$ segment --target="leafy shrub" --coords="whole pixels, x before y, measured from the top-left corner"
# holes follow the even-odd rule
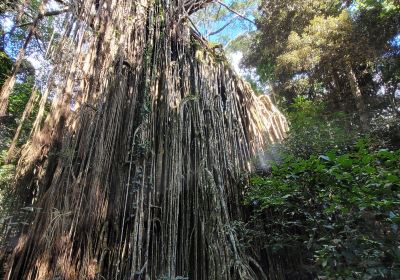
[[[389,147],[393,149],[400,149],[400,115],[385,115],[387,116],[382,116],[375,118],[371,121],[371,129],[369,133],[371,139],[374,145],[378,147]]]
[[[283,153],[306,158],[314,154],[324,153],[330,149],[345,150],[349,144],[353,143],[357,136],[356,130],[350,129],[349,119],[344,113],[340,112],[332,113],[327,110],[326,104],[320,101],[316,101],[308,100],[303,97],[295,98],[294,104],[289,109],[287,114],[290,125],[288,136],[284,141],[282,147]],[[346,124],[349,124],[347,129]]]
[[[308,269],[326,279],[400,279],[400,235],[399,231],[400,217],[400,150],[392,151],[386,149],[369,150],[365,141],[359,141],[351,150],[341,155],[334,150],[319,156],[312,156],[306,159],[290,156],[278,165],[273,166],[270,175],[255,175],[250,178],[250,186],[245,202],[254,208],[252,220],[247,226],[258,232],[258,240],[263,243],[265,248],[278,254],[285,251],[299,252],[311,265]]]

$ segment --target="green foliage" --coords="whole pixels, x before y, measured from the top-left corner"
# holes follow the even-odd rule
[[[12,190],[11,186],[14,179],[15,171],[15,166],[10,164],[8,165],[0,165],[0,225],[3,225],[3,222],[8,219],[8,214],[10,211],[12,204],[13,200],[12,199]],[[1,157],[5,157],[2,153]]]
[[[10,96],[9,101],[8,112],[14,116],[19,118],[22,114],[33,90],[33,77],[29,77],[26,81],[17,83],[15,85],[12,93]]]
[[[4,82],[8,76],[11,72],[11,71],[13,64],[12,60],[9,57],[5,52],[0,51],[0,88],[4,83]]]
[[[14,0],[7,0],[4,4],[0,3],[0,22],[6,22],[6,20],[13,24],[0,25],[0,48],[7,50],[7,52],[11,57],[16,58],[20,49],[23,45],[29,31],[32,22],[38,14],[42,0],[32,0],[28,1]],[[55,16],[46,16],[42,17],[35,30],[35,36],[28,45],[26,51],[26,56],[33,54],[43,56],[46,51],[46,47],[48,44],[55,45],[60,40],[60,35],[57,31],[61,30],[62,21],[63,15],[57,15]],[[53,3],[50,5],[46,5],[46,11],[57,10],[58,5]],[[24,11],[21,15],[19,12],[23,4],[25,7]]]
[[[273,166],[270,176],[253,175],[250,180],[251,187],[246,197],[246,204],[255,206],[255,212],[251,226],[259,230],[259,235],[265,247],[276,253],[288,248],[293,252],[300,252],[310,263],[310,270],[327,279],[398,279],[400,275],[400,236],[399,232],[400,216],[400,150],[392,151],[386,149],[369,150],[365,141],[359,141],[350,152],[339,155],[335,149],[323,155],[314,155],[307,159],[296,157],[287,157],[281,164]]]
[[[284,154],[288,154],[300,157],[307,158],[313,154],[323,153],[330,149],[345,150],[348,145],[353,142],[357,135],[346,128],[347,117],[344,113],[338,112],[334,113],[330,113],[326,109],[326,104],[322,102],[308,100],[303,97],[297,97],[287,113],[287,115],[290,125],[290,129],[288,133],[288,137],[283,141],[282,148]]]
[[[388,17],[400,11],[400,7],[399,3],[395,0],[356,0],[356,7],[361,10],[372,10],[378,8],[380,8],[381,12],[379,14],[380,17]]]
[[[7,129],[10,135],[3,135],[3,141],[6,147],[11,141],[12,135],[22,117],[23,113],[30,98],[34,93],[36,98],[34,101],[33,107],[30,113],[24,121],[21,133],[18,140],[18,144],[23,144],[26,140],[28,136],[39,108],[38,99],[39,93],[37,89],[35,89],[35,70],[33,66],[26,60],[24,60],[21,68],[17,76],[17,81],[14,86],[13,90],[9,98],[8,109],[9,115],[13,117],[15,121],[10,123],[6,125],[5,129]],[[49,104],[46,104],[45,111],[48,112],[49,108]],[[4,148],[3,146],[0,146],[0,150]]]
[[[8,148],[8,146],[11,141],[13,133],[17,127],[18,123],[21,118],[27,104],[32,94],[36,94],[37,97],[39,92],[34,92],[34,76],[28,76],[24,78],[26,79],[16,83],[12,92],[9,98],[8,113],[14,117],[16,121],[11,123],[7,125],[7,130],[10,132],[8,137],[4,136],[3,140],[6,147]],[[23,124],[22,130],[18,140],[18,144],[21,145],[25,142],[28,136],[39,108],[38,100],[33,104],[33,108],[29,116],[28,115]],[[48,111],[48,106],[46,106],[46,111]],[[0,146],[1,149],[5,147]]]
[[[398,25],[400,18],[400,6],[396,0],[356,0],[352,1],[338,0],[264,0],[261,5],[259,14],[257,18],[258,30],[252,34],[252,39],[245,39],[251,42],[244,52],[244,66],[255,69],[262,82],[267,83],[273,88],[276,95],[285,107],[291,105],[296,96],[307,95],[311,99],[323,99],[335,104],[328,109],[334,111],[356,112],[361,116],[366,116],[364,106],[370,110],[367,115],[371,118],[383,112],[388,112],[389,102],[382,99],[390,99],[390,104],[398,103],[399,98],[394,95],[399,80],[395,78],[399,68],[399,47],[390,43],[399,32]],[[363,96],[362,101],[356,97],[355,84]],[[377,94],[382,87],[386,88],[384,95]],[[375,79],[371,77],[382,77],[382,79]]]
[[[264,91],[257,81],[250,75],[245,75],[244,78],[249,84],[256,95],[259,95],[257,96],[264,94]]]
[[[0,155],[0,246],[4,246],[4,243],[6,235],[11,233],[17,224],[25,222],[22,216],[16,215],[15,206],[16,199],[13,186],[15,176],[15,172],[16,166],[13,164],[3,164],[3,160],[6,154],[6,150],[1,150]]]
[[[18,119],[20,119],[25,109],[26,104],[33,93],[35,75],[34,68],[25,60],[18,75],[17,81],[9,98],[8,111],[9,115],[13,116],[16,121],[8,122],[1,124],[0,133],[0,201],[0,244],[4,241],[2,235],[15,229],[16,224],[25,223],[24,215],[21,215],[20,211],[15,209],[16,197],[13,188],[15,173],[15,164],[4,164],[4,160],[16,128],[18,124]],[[30,116],[25,120],[18,142],[19,145],[23,144],[26,140],[38,109],[36,103]],[[1,64],[2,75],[5,69],[11,69],[12,65],[12,61],[4,54],[0,53],[5,62]]]
[[[347,10],[341,12],[338,16],[316,16],[310,21],[308,26],[300,34],[294,31],[289,34],[287,45],[283,53],[277,57],[277,69],[278,73],[284,71],[290,73],[294,73],[306,71],[311,74],[319,76],[321,68],[326,67],[325,72],[332,66],[333,61],[336,65],[340,60],[346,60],[355,48],[351,44],[352,21]]]

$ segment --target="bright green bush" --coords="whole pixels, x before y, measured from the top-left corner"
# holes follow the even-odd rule
[[[299,157],[287,157],[281,164],[273,166],[270,175],[255,175],[251,177],[249,191],[246,197],[246,203],[254,208],[252,220],[247,226],[257,232],[257,237],[267,249],[278,254],[283,250],[301,253],[310,265],[307,269],[326,279],[400,279],[400,234],[399,230],[400,218],[400,151],[378,150],[369,150],[364,141],[359,141],[353,149],[343,154],[339,154],[334,150],[325,154],[304,159]]]

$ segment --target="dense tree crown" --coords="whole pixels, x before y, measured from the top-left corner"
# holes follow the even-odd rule
[[[246,57],[246,65],[255,67],[262,81],[270,83],[273,87],[276,95],[281,97],[287,102],[291,103],[296,96],[308,96],[314,98],[323,98],[330,101],[332,110],[357,111],[365,125],[368,121],[367,114],[371,115],[384,100],[390,103],[395,93],[397,81],[393,80],[399,75],[386,75],[387,70],[393,73],[394,69],[393,63],[399,59],[399,43],[398,39],[400,6],[396,1],[325,1],[311,0],[309,1],[264,1],[261,6],[261,13],[257,21],[259,29],[255,33]],[[392,106],[391,110],[398,114],[397,108]],[[384,96],[377,94],[381,88]]]

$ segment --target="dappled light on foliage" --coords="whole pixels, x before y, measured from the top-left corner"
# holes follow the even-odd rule
[[[371,120],[381,114],[398,114],[398,97],[395,92],[399,90],[399,81],[394,62],[399,60],[399,46],[398,42],[400,6],[396,1],[349,1],[333,0],[325,1],[315,0],[273,1],[262,1],[260,16],[257,21],[258,29],[253,35],[249,48],[244,51],[244,64],[250,67],[255,67],[261,81],[271,86],[275,96],[283,106],[288,107],[299,96],[327,101],[331,112],[340,111],[351,113],[364,132],[368,131]]]
[[[281,164],[273,166],[270,176],[254,176],[250,178],[250,188],[245,202],[254,207],[255,214],[247,226],[254,232],[246,236],[274,256],[285,255],[291,252],[286,258],[301,258],[304,263],[288,267],[288,273],[298,272],[307,275],[317,275],[334,279],[397,279],[400,275],[400,252],[399,248],[400,200],[399,194],[400,182],[400,150],[392,151],[384,149],[370,151],[363,141],[359,141],[349,152],[341,154],[334,150],[318,156],[314,155],[307,159],[288,157]],[[272,275],[271,275],[271,279],[279,279]]]
[[[225,58],[200,37],[189,25],[186,17],[196,5],[189,9],[179,1],[171,6],[168,2],[96,1],[79,1],[66,26],[66,34],[57,49],[56,63],[48,79],[47,90],[42,93],[37,119],[33,125],[31,136],[23,148],[17,165],[15,191],[18,201],[15,207],[33,207],[27,218],[30,227],[21,228],[21,238],[8,263],[8,279],[226,279],[251,279],[262,278],[264,272],[250,252],[244,251],[231,224],[233,219],[242,215],[240,203],[242,192],[236,183],[244,172],[255,170],[251,160],[267,146],[282,139],[287,131],[286,119],[268,97],[256,97],[248,84],[235,75],[227,65]],[[53,105],[47,115],[40,113],[49,94]]]
[[[210,0],[16,0],[0,4],[0,278],[10,280],[30,279],[35,280],[185,280],[252,280],[257,279],[290,280],[339,279],[392,280],[400,278],[399,226],[400,204],[400,63],[400,7],[397,0],[236,0],[232,1]]]

